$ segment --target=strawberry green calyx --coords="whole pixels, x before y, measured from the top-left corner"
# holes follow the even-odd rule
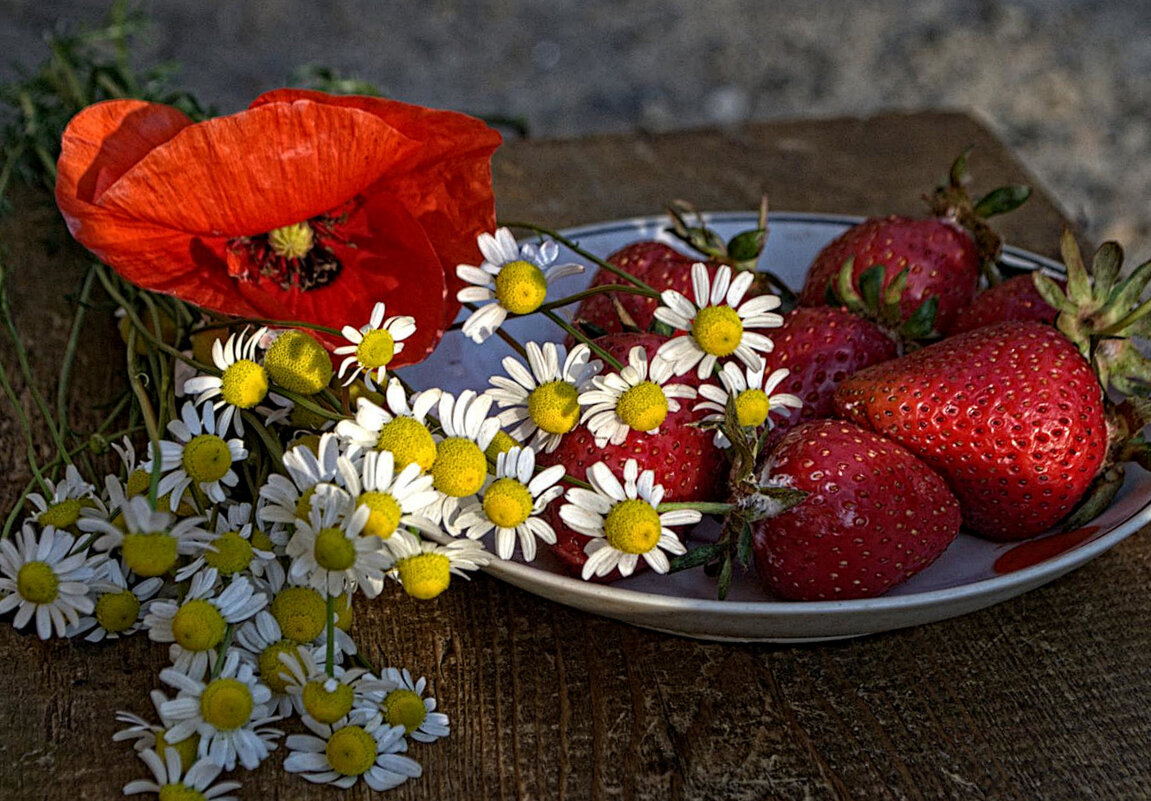
[[[1029,185],[1009,185],[997,188],[978,198],[971,198],[966,188],[969,178],[967,171],[967,160],[972,148],[968,147],[954,161],[944,182],[937,186],[931,196],[924,198],[934,216],[949,220],[969,231],[975,241],[980,257],[982,269],[989,283],[996,284],[1003,280],[996,265],[1002,249],[1002,239],[987,222],[988,218],[1015,210],[1028,199],[1032,191]]]
[[[1116,242],[1106,242],[1095,252],[1090,269],[1085,263],[1073,234],[1065,228],[1061,240],[1061,252],[1068,275],[1066,290],[1038,271],[1032,274],[1036,289],[1047,303],[1059,312],[1056,326],[1092,365],[1104,387],[1110,386],[1125,396],[1145,395],[1151,387],[1151,360],[1141,354],[1131,339],[1151,337],[1151,301],[1141,301],[1141,296],[1151,279],[1151,261],[1140,265],[1125,278],[1121,278],[1123,255],[1121,247]]]
[[[939,299],[936,295],[929,297],[920,304],[911,315],[903,320],[901,299],[907,287],[908,269],[901,270],[884,289],[883,284],[886,269],[885,265],[874,265],[859,275],[857,291],[853,278],[854,258],[848,258],[827,291],[827,305],[844,306],[853,313],[876,324],[898,342],[907,343],[938,339],[940,335],[935,326]]]

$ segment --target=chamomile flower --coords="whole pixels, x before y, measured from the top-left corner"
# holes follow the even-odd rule
[[[90,585],[95,597],[95,606],[92,614],[81,617],[77,625],[69,627],[69,636],[86,635],[85,640],[95,642],[130,635],[140,628],[152,600],[163,587],[165,581],[158,577],[139,579],[131,586],[125,577],[126,568],[122,568],[119,561],[109,559],[102,564]]]
[[[344,420],[337,424],[336,433],[342,438],[364,449],[388,450],[394,454],[396,469],[401,470],[409,464],[417,463],[423,471],[430,470],[436,455],[435,441],[426,423],[426,417],[439,401],[441,391],[434,388],[413,394],[409,400],[399,380],[394,378],[388,381],[385,395],[386,409],[365,398],[360,398],[357,403],[357,412],[354,420]]]
[[[590,350],[586,344],[578,345],[565,355],[564,346],[548,342],[541,345],[528,341],[525,346],[530,371],[513,357],[506,357],[502,363],[509,377],[493,376],[490,381],[494,388],[487,390],[502,410],[498,416],[502,426],[516,425],[509,436],[523,443],[531,436],[530,447],[550,453],[557,448],[563,436],[578,424],[580,416],[579,393],[590,388],[590,381],[602,368],[602,362],[590,360]]]
[[[598,375],[591,380],[594,388],[580,393],[579,401],[585,408],[582,419],[595,439],[597,446],[622,444],[632,430],[653,434],[658,432],[668,413],[679,409],[677,398],[691,399],[696,396],[695,389],[685,385],[666,383],[673,373],[671,363],[657,356],[649,362],[645,349],[641,346],[634,346],[629,353],[628,364],[621,371]]]
[[[260,490],[260,497],[263,502],[258,509],[259,517],[265,526],[282,526],[293,525],[297,519],[306,519],[311,505],[311,499],[319,485],[342,481],[338,463],[342,444],[335,434],[327,433],[319,437],[315,452],[306,445],[299,445],[286,451],[281,461],[287,473],[286,477],[277,473],[270,474]]]
[[[184,393],[195,396],[196,406],[210,400],[215,410],[219,411],[219,430],[226,433],[234,419],[237,433],[243,434],[241,410],[256,408],[267,396],[269,389],[269,376],[264,366],[257,361],[260,342],[267,332],[267,327],[262,327],[249,335],[249,330],[230,335],[225,342],[215,341],[212,347],[212,360],[215,367],[223,372],[220,376],[202,375],[186,380],[184,384]]]
[[[477,243],[485,260],[478,266],[460,264],[457,268],[457,276],[470,285],[458,291],[457,298],[462,303],[486,303],[468,317],[462,327],[462,334],[481,344],[501,326],[509,314],[522,315],[534,312],[543,304],[550,284],[559,279],[581,273],[584,266],[572,263],[552,266],[559,253],[557,244],[550,240],[537,247],[529,244],[519,247],[509,229],[500,227],[494,235],[483,233],[479,235]]]
[[[416,331],[415,318],[408,316],[395,316],[385,319],[385,302],[377,302],[374,306],[368,324],[356,329],[351,326],[343,326],[342,335],[352,344],[338,347],[333,351],[337,355],[346,355],[339,368],[338,375],[344,382],[344,386],[351,385],[360,375],[369,390],[375,390],[377,384],[382,384],[389,365],[395,355],[403,351],[404,341]]]
[[[507,452],[499,454],[494,481],[484,490],[482,500],[474,501],[463,507],[453,524],[469,538],[478,539],[494,529],[496,552],[501,559],[511,559],[518,540],[524,560],[531,562],[535,557],[537,538],[548,544],[556,543],[555,531],[540,516],[549,503],[564,492],[556,483],[564,477],[564,465],[554,465],[535,475],[535,452],[529,448],[514,447]]]
[[[490,556],[479,542],[470,539],[456,540],[442,546],[430,541],[422,541],[412,533],[401,529],[385,542],[395,561],[390,575],[400,582],[407,594],[423,600],[434,598],[448,588],[452,574],[467,578],[465,571],[473,571],[489,563]]]
[[[41,526],[51,526],[57,529],[66,529],[77,524],[86,503],[91,504],[93,499],[94,487],[82,479],[75,465],[67,465],[64,479],[55,484],[49,480],[45,480],[47,496],[37,493],[30,493],[27,497],[28,502],[35,508],[34,520]]]
[[[734,398],[737,421],[740,426],[754,428],[771,423],[769,414],[776,413],[789,417],[792,409],[800,409],[803,401],[793,393],[772,393],[791,372],[786,368],[778,368],[764,379],[764,370],[741,369],[734,363],[727,362],[718,376],[723,386],[707,383],[700,386],[698,394],[705,399],[693,407],[695,411],[707,410],[711,413],[702,418],[701,422],[724,422],[729,398]],[[726,448],[732,444],[723,431],[717,429],[714,438],[715,447]]]
[[[251,503],[230,503],[221,513],[217,507],[215,533],[209,533],[195,547],[200,551],[198,557],[176,572],[176,581],[182,581],[207,568],[215,569],[221,577],[231,577],[246,571],[254,577],[262,577],[269,571],[282,573],[283,569],[277,561],[273,543],[267,535],[255,529],[251,521]]]
[[[153,510],[145,496],[129,498],[122,508],[117,522],[122,522],[123,528],[109,519],[83,517],[79,524],[82,530],[100,534],[93,544],[92,548],[103,553],[119,547],[124,565],[138,576],[149,578],[164,575],[175,566],[179,556],[194,554],[207,534],[200,526],[204,519],[196,516],[178,519],[168,512]]]
[[[292,700],[286,691],[293,675],[284,665],[304,659],[303,654],[308,653],[308,646],[284,636],[281,628],[273,615],[266,611],[261,611],[253,618],[247,621],[237,629],[234,642],[242,660],[255,667],[262,683],[268,687],[272,694],[269,702],[274,713],[281,717],[287,717],[292,711]]]
[[[227,653],[219,676],[204,682],[173,668],[161,670],[160,680],[179,691],[177,697],[161,704],[161,714],[173,721],[165,736],[176,743],[195,733],[199,735],[198,756],[230,771],[238,763],[248,769],[254,769],[273,750],[282,732],[264,726],[276,719],[268,716],[269,689],[258,681],[252,666],[243,662],[236,651],[232,650]]]
[[[65,637],[69,625],[79,625],[80,615],[93,612],[94,603],[89,596],[89,583],[93,578],[101,556],[93,557],[85,550],[72,554],[75,537],[50,526],[45,527],[38,536],[32,524],[26,522],[19,533],[8,539],[0,540],[0,595],[0,615],[16,609],[12,625],[19,630],[34,619],[39,639],[48,639],[55,630],[56,636]]]
[[[423,676],[414,681],[409,670],[390,667],[383,670],[379,679],[361,682],[368,700],[377,706],[387,724],[403,726],[406,734],[416,741],[428,743],[447,736],[450,732],[448,715],[435,711],[437,706],[436,699],[422,697],[428,681]]]
[[[308,781],[319,784],[330,784],[343,789],[351,787],[362,778],[371,789],[378,791],[394,788],[409,779],[419,777],[422,772],[420,765],[412,759],[401,755],[406,749],[403,726],[387,726],[379,712],[373,715],[355,709],[350,715],[330,725],[320,723],[307,716],[301,718],[313,735],[290,735],[286,742],[291,752],[284,762],[284,769],[293,773],[299,773]]]
[[[488,464],[485,452],[500,427],[498,418],[488,416],[494,398],[487,395],[477,395],[473,390],[465,390],[457,396],[446,392],[441,393],[438,406],[439,419],[444,436],[435,446],[435,456],[430,472],[433,478],[433,486],[438,492],[438,498],[420,513],[436,523],[442,522],[451,531],[453,519],[462,500],[474,495],[482,489],[488,477]]]
[[[689,334],[670,339],[659,348],[659,355],[673,364],[676,375],[682,375],[698,364],[697,376],[702,379],[711,374],[718,360],[734,356],[749,368],[757,370],[763,367],[762,353],[770,352],[774,345],[768,336],[747,330],[751,328],[774,328],[783,325],[783,317],[771,311],[781,305],[780,299],[773,295],[761,295],[740,303],[755,277],[751,271],[741,271],[733,280],[731,268],[727,265],[718,266],[713,280],[706,265],[697,263],[692,266],[694,302],[675,290],[666,290],[661,294],[662,304],[654,312],[656,319]]]
[[[696,524],[702,517],[697,510],[677,510],[660,513],[656,510],[663,498],[664,488],[655,483],[653,470],[639,471],[636,460],[630,459],[624,465],[624,481],[622,485],[605,463],[599,461],[587,470],[587,477],[593,489],[572,488],[567,491],[567,502],[559,509],[560,518],[573,530],[592,538],[584,548],[588,558],[583,567],[582,578],[603,577],[618,567],[621,576],[630,576],[641,557],[658,573],[667,573],[670,565],[665,552],[677,555],[686,553],[685,547],[669,526]]]
[[[297,520],[295,532],[287,546],[287,555],[292,558],[288,579],[309,586],[319,592],[334,596],[344,592],[353,593],[358,587],[369,597],[375,597],[382,590],[384,573],[391,565],[391,558],[378,537],[359,536],[372,513],[367,506],[355,507],[353,500],[347,492],[331,485],[318,485],[307,520]]]
[[[168,430],[178,441],[160,440],[160,459],[163,475],[159,483],[158,491],[160,495],[170,495],[170,509],[175,511],[186,489],[193,485],[213,503],[223,502],[226,498],[224,487],[234,487],[238,482],[238,477],[231,465],[247,457],[248,452],[239,438],[225,440],[226,427],[217,425],[212,405],[205,405],[199,414],[191,401],[183,405],[180,419],[169,422]]]
[[[363,455],[359,469],[348,459],[341,457],[339,463],[344,484],[357,507],[366,507],[370,513],[361,532],[362,536],[374,536],[386,541],[399,526],[409,526],[425,531],[435,531],[437,527],[433,522],[419,515],[419,511],[432,504],[439,496],[432,486],[434,477],[420,471],[419,465],[412,463],[397,473],[394,467],[394,455],[389,451],[372,451]]]
[[[217,574],[214,568],[208,568],[193,576],[187,593],[182,602],[170,601],[156,601],[144,619],[151,641],[171,643],[169,654],[177,671],[197,679],[205,675],[219,645],[224,638],[229,623],[239,623],[253,616],[267,604],[266,595],[255,592],[247,577],[236,578],[218,594],[215,589]]]
[[[157,794],[161,799],[181,799],[213,801],[237,801],[237,796],[226,794],[241,787],[239,782],[230,781],[213,784],[222,771],[220,766],[203,758],[186,769],[176,748],[165,748],[162,757],[149,748],[139,752],[140,757],[153,773],[155,781],[135,780],[125,785],[122,792],[126,795],[145,793]]]
[[[321,649],[317,648],[315,652],[302,650],[299,658],[281,656],[281,670],[289,676],[286,689],[297,711],[319,723],[331,725],[349,714],[355,706],[370,703],[360,689],[365,680],[372,681],[370,674],[359,668],[345,669],[337,664],[333,666],[333,676],[329,676],[322,665],[323,658]]]
[[[168,698],[161,690],[153,690],[149,696],[160,722],[156,724],[130,712],[120,711],[116,712],[116,720],[129,725],[112,736],[113,741],[134,740],[133,747],[138,753],[148,749],[160,753],[166,748],[174,749],[180,757],[182,766],[186,769],[196,762],[199,738],[195,733],[178,742],[172,742],[168,739],[167,732],[175,722],[160,711]]]

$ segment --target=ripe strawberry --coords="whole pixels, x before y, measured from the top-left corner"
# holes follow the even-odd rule
[[[954,335],[1008,320],[1031,320],[1052,324],[1059,312],[1046,303],[1039,293],[1030,274],[1010,278],[978,294],[972,304],[960,310],[951,327],[949,334]],[[1065,282],[1056,282],[1061,286]]]
[[[788,368],[790,373],[778,390],[796,395],[803,401],[803,406],[788,418],[773,418],[780,432],[806,420],[833,417],[832,396],[837,386],[848,376],[862,368],[894,358],[897,354],[896,343],[876,325],[841,308],[821,306],[817,307],[798,307],[784,315],[784,325],[769,332],[775,348],[764,356],[765,372],[769,374],[778,368]]]
[[[627,459],[636,459],[641,470],[654,469],[656,481],[665,487],[665,501],[714,500],[723,496],[726,473],[726,455],[713,445],[713,432],[689,424],[698,421],[704,414],[691,411],[695,402],[681,400],[679,411],[669,412],[655,435],[630,430],[624,444],[597,447],[587,427],[581,424],[564,436],[558,448],[552,453],[538,453],[537,464],[542,468],[557,464],[563,464],[568,475],[584,480],[588,467],[601,460],[617,475],[621,475]],[[568,528],[558,517],[559,502],[549,505],[546,516],[558,536],[553,552],[573,574],[578,575],[586,559],[583,549],[589,538]],[[650,360],[667,337],[654,334],[614,334],[599,338],[598,344],[626,365],[630,349],[638,345],[644,347]],[[693,372],[672,381],[695,386],[699,382]],[[613,572],[608,580],[619,579],[619,572]]]
[[[897,441],[941,474],[960,500],[965,527],[993,540],[1015,540],[1041,533],[1066,516],[1081,499],[1102,468],[1109,444],[1103,394],[1095,372],[1076,347],[1054,328],[1031,320],[990,326],[947,339],[903,357],[861,370],[843,382],[833,397],[839,415]]]
[[[760,478],[764,484],[801,490],[810,493],[803,501],[776,516],[754,522],[752,545],[758,572],[773,594],[791,600],[835,600],[878,596],[932,563],[956,537],[960,524],[959,504],[941,477],[905,449],[887,439],[847,422],[826,420],[807,423],[791,430],[765,460]]]

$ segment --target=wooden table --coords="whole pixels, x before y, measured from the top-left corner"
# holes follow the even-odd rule
[[[1014,799],[1147,798],[1151,794],[1151,548],[1138,534],[1085,567],[1047,587],[987,610],[938,624],[831,644],[801,646],[710,644],[659,634],[570,610],[480,576],[431,603],[414,603],[394,592],[360,608],[356,638],[377,664],[398,664],[427,675],[454,728],[450,739],[412,750],[426,774],[388,796],[397,799]],[[500,215],[558,226],[657,212],[670,198],[685,197],[706,209],[751,209],[765,189],[778,209],[870,214],[920,211],[919,192],[934,185],[955,153],[971,143],[978,190],[994,181],[1029,179],[1005,148],[967,115],[928,113],[866,119],[769,123],[727,130],[600,136],[567,141],[511,142],[496,155],[495,172]],[[124,783],[147,774],[126,745],[111,743],[117,708],[150,715],[147,693],[166,661],[166,650],[140,636],[120,645],[49,642],[0,626],[0,799],[112,799]],[[3,222],[0,235],[17,270],[13,301],[47,387],[51,386],[70,312],[58,296],[77,276],[76,252],[51,231],[51,208],[22,195],[19,213]],[[85,401],[106,397],[119,382],[119,351],[110,324],[93,325],[77,374]],[[1065,217],[1041,190],[1022,211],[1002,222],[1009,242],[1051,254]],[[247,799],[369,797],[362,783],[346,797],[281,772],[281,752],[255,773],[238,775]],[[4,509],[28,477],[17,428],[8,410],[0,419]]]

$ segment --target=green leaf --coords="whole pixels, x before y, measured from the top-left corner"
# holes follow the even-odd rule
[[[742,232],[731,239],[727,245],[727,253],[729,258],[738,262],[750,262],[758,259],[766,241],[766,228],[760,228]]]
[[[675,328],[665,322],[655,318],[654,317],[650,327],[650,332],[667,337],[673,336],[676,330]]]
[[[1064,288],[1050,278],[1037,270],[1032,273],[1032,280],[1036,290],[1047,304],[1058,311],[1072,314],[1076,313],[1076,305],[1067,297]]]
[[[732,556],[729,552],[723,560],[718,577],[717,588],[718,598],[723,601],[729,592],[733,571],[733,561]]]
[[[976,204],[973,211],[976,215],[985,219],[1017,209],[1029,198],[1032,192],[1032,187],[1025,185],[1009,185],[992,190],[981,198]]]
[[[880,305],[880,300],[886,268],[885,266],[876,264],[861,273],[859,280],[860,291],[865,309],[874,312],[878,312]]]
[[[705,544],[692,549],[670,561],[669,572],[676,572],[694,568],[708,563],[718,558],[724,553],[725,549],[717,544]]]
[[[854,256],[845,261],[836,277],[835,289],[837,304],[842,305],[854,312],[862,312],[864,308],[863,301],[853,282]]]
[[[1092,273],[1094,280],[1094,295],[1097,303],[1101,305],[1107,302],[1118,280],[1123,260],[1123,250],[1117,242],[1109,241],[1100,246],[1093,257]]]
[[[736,556],[740,564],[745,567],[749,566],[752,555],[752,547],[753,535],[752,528],[747,522],[743,522],[740,537],[737,545]]]
[[[937,296],[931,296],[921,303],[902,325],[899,331],[905,340],[914,341],[926,339],[936,334],[935,325],[939,300]]]
[[[1136,267],[1126,279],[1122,281],[1113,294],[1110,304],[1118,314],[1125,315],[1138,305],[1141,297],[1147,285],[1151,280],[1151,262],[1147,262]]]
[[[952,164],[948,176],[950,186],[958,188],[962,186],[966,179],[967,175],[967,160],[975,145],[968,145],[959,155]]]
[[[1062,258],[1067,270],[1068,280],[1068,295],[1077,305],[1087,303],[1091,298],[1090,280],[1077,243],[1069,228],[1064,228],[1061,238],[1060,246]]]

